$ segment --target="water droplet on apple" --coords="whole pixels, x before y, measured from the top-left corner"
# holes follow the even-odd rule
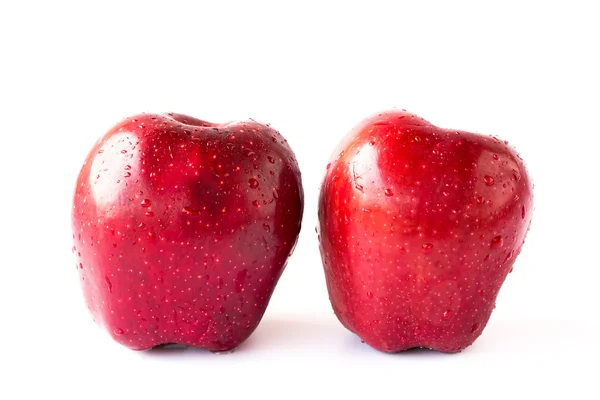
[[[124,175],[125,178],[127,178],[131,176],[131,173],[129,172],[125,172]]]
[[[373,293],[371,292],[367,292],[367,297],[370,299],[374,298],[373,297]]]
[[[326,167],[327,170],[330,169],[331,165],[331,163],[328,163]]]
[[[355,184],[355,188],[361,192],[361,193],[365,191],[364,190],[363,186],[357,183]]]
[[[82,263],[79,263],[79,268],[82,269],[83,269],[83,267]]]
[[[420,136],[416,136],[412,139],[416,142],[421,142],[421,138]]]
[[[478,291],[478,293],[482,298],[485,294],[485,291],[482,289]]]
[[[146,208],[151,206],[151,201],[148,199],[143,199],[141,202],[141,206]]]
[[[484,204],[484,198],[481,196],[477,196],[476,199],[477,203],[480,205]]]
[[[422,249],[425,254],[430,254],[433,248],[433,244],[431,243],[426,243],[422,245]]]
[[[275,163],[275,161],[273,157],[269,156],[267,158],[270,163],[273,164]]]
[[[451,316],[452,315],[452,311],[451,310],[446,310],[442,315],[442,317],[444,320],[448,320]]]
[[[124,169],[127,171],[131,170],[131,166],[129,165],[125,165]]]
[[[513,252],[511,251],[509,251],[506,256],[503,262],[504,263],[505,263],[511,259],[513,254]]]
[[[513,169],[513,176],[516,181],[520,181],[521,177],[520,173],[516,170]]]
[[[393,193],[391,189],[390,188],[386,188],[388,189],[385,189],[385,195],[389,197],[393,196]]]
[[[443,191],[442,193],[446,198],[449,194],[449,193],[445,191]]]
[[[154,216],[154,213],[151,211],[146,211],[145,215],[148,217],[150,217]]]
[[[473,333],[477,331],[480,327],[480,323],[477,323],[473,324],[473,325],[471,329],[471,333]]]
[[[235,281],[235,290],[237,293],[241,293],[243,291],[244,283],[247,273],[247,271],[248,270],[244,269],[240,271],[237,274]]]
[[[112,287],[113,287],[111,282],[108,276],[105,276],[105,281],[106,283],[110,293],[112,293]]]
[[[492,248],[499,248],[503,246],[503,240],[502,236],[498,235],[500,236],[494,236],[496,237],[492,238],[491,245]]]
[[[489,176],[490,175],[485,175],[484,180],[486,185],[488,186],[492,186],[494,184],[494,180],[493,177]]]
[[[124,334],[124,330],[120,328],[118,328],[114,330],[114,333],[119,336]]]
[[[123,149],[122,151],[121,149],[121,154],[126,154],[127,152],[127,150]]]
[[[258,188],[259,184],[259,182],[254,178],[252,178],[248,180],[250,188],[254,189]]]
[[[499,158],[500,157],[496,154],[493,154],[493,158],[494,160],[498,160]]]
[[[263,223],[263,228],[266,232],[270,232],[270,225],[265,223],[264,225]]]
[[[258,200],[253,200],[252,203],[252,205],[256,207],[260,207],[260,204]]]
[[[525,219],[526,216],[526,212],[524,204],[521,209],[521,213],[522,219]]]
[[[181,211],[190,216],[198,216],[200,213],[200,211],[191,207],[185,205]]]

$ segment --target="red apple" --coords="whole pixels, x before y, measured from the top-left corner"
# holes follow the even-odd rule
[[[297,242],[303,210],[303,193],[299,168],[292,149],[277,131],[254,121],[216,124],[177,114],[158,115],[144,114],[125,120],[110,130],[91,150],[78,176],[72,209],[73,247],[87,304],[95,320],[105,327],[116,341],[132,349],[141,350],[163,344],[174,343],[200,347],[215,351],[225,351],[235,348],[251,334],[261,320],[277,282]]]
[[[329,165],[322,185],[319,202],[320,247],[330,299],[335,313],[343,325],[372,347],[385,352],[396,352],[415,347],[423,347],[446,352],[458,352],[472,344],[485,327],[495,305],[497,295],[523,244],[532,216],[532,185],[522,160],[508,144],[496,138],[460,131],[439,128],[418,117],[403,111],[390,111],[369,117],[355,128],[340,145]]]

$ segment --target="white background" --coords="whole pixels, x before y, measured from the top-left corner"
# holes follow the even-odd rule
[[[549,393],[571,398],[596,398],[600,335],[598,285],[600,279],[598,182],[600,177],[598,15],[592,2],[515,2],[431,3],[414,0],[410,2],[312,2],[234,3],[217,1],[178,3],[43,2],[1,2],[0,7],[0,350],[0,398],[148,398],[343,398],[354,394],[364,399],[460,398],[542,398]],[[261,324],[253,336],[232,355],[216,355],[200,350],[133,352],[114,343],[92,321],[85,308],[71,254],[70,213],[72,190],[81,164],[93,142],[120,119],[140,112],[177,112],[216,122],[250,118],[270,123],[289,139],[301,166],[306,194],[305,216],[299,243]],[[395,107],[414,112],[440,126],[494,134],[513,143],[526,161],[535,184],[535,209],[532,228],[523,250],[501,292],[489,325],[474,345],[456,356],[420,350],[389,356],[370,349],[337,323],[328,301],[315,233],[317,196],[327,159],[342,135],[370,113]]]

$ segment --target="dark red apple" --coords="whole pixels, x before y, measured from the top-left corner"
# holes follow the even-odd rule
[[[458,352],[472,344],[485,327],[495,305],[497,295],[523,244],[532,216],[532,185],[522,159],[507,143],[496,138],[460,131],[439,128],[418,117],[403,111],[390,111],[369,117],[355,128],[340,145],[329,165],[322,185],[319,202],[320,247],[330,299],[335,313],[344,326],[374,348],[386,352],[396,352],[415,347],[423,347],[446,352]]]
[[[87,304],[96,321],[106,328],[116,341],[132,349],[141,350],[163,344],[174,343],[200,347],[215,351],[225,351],[235,348],[251,334],[261,320],[277,282],[297,242],[303,210],[303,192],[299,168],[292,149],[277,131],[254,121],[216,124],[177,114],[156,115],[144,114],[123,121],[108,132],[91,150],[78,177],[72,210],[73,248]]]

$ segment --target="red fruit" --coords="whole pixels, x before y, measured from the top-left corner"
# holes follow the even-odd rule
[[[498,292],[520,251],[530,224],[533,204],[532,186],[523,162],[513,149],[498,139],[466,132],[438,128],[420,118],[402,111],[391,111],[367,118],[351,132],[337,150],[324,179],[319,200],[320,247],[330,299],[335,313],[343,325],[371,346],[384,352],[396,352],[415,347],[424,347],[447,352],[457,352],[469,346],[480,335],[492,312]]]
[[[179,114],[154,115],[144,114],[123,121],[108,132],[91,150],[78,177],[72,212],[74,251],[86,301],[96,321],[103,325],[116,341],[132,349],[141,350],[168,343],[176,343],[220,351],[234,349],[251,334],[260,321],[278,280],[297,241],[303,210],[303,193],[299,168],[291,148],[276,130],[253,121],[222,124],[213,124]]]

